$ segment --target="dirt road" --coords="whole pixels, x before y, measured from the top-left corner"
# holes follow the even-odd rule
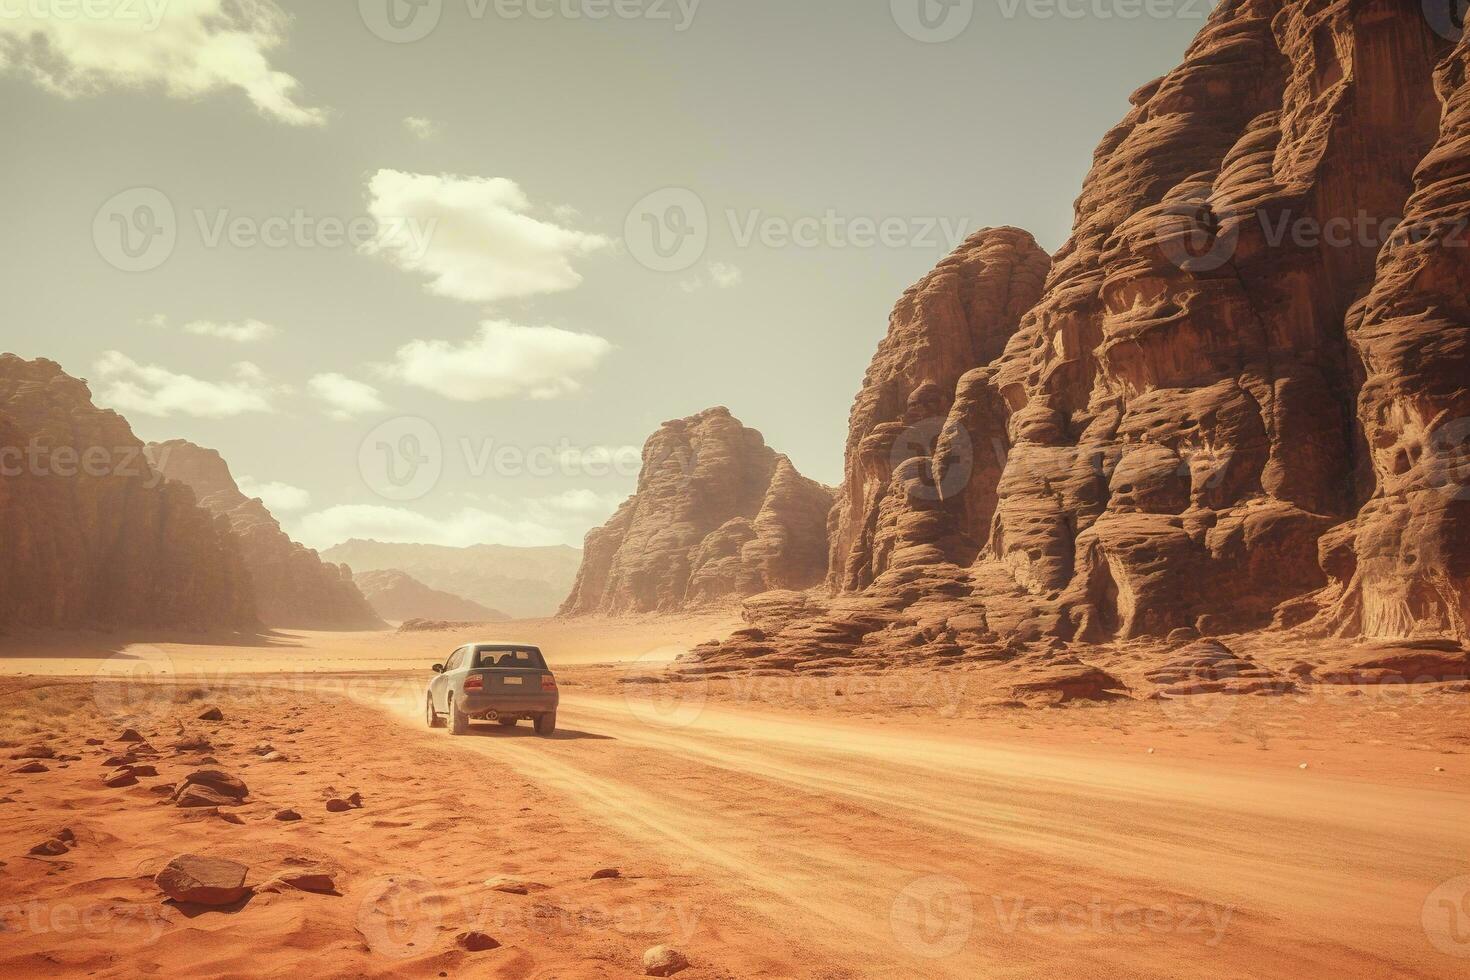
[[[899,724],[873,725],[713,707],[679,713],[620,698],[572,695],[563,701],[562,737],[551,742],[493,730],[459,740],[422,730],[450,753],[478,753],[511,768],[675,870],[715,885],[733,906],[793,944],[804,975],[1003,977],[1449,977],[1466,964],[1436,947],[1421,922],[1427,903],[1458,900],[1438,886],[1465,873],[1470,849],[1470,792],[1463,786],[1438,790],[1351,782],[1308,771],[1210,772],[1149,756],[1133,761],[948,737]],[[403,724],[420,725],[405,706]]]

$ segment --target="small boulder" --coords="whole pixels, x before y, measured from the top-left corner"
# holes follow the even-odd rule
[[[67,853],[69,849],[67,843],[58,838],[51,838],[32,847],[28,853],[34,856],[57,856]]]
[[[648,949],[643,956],[644,975],[656,977],[670,977],[690,966],[688,960],[680,951],[668,946],[661,945]]]
[[[42,773],[50,771],[48,767],[42,763],[37,761],[33,761],[17,768],[13,771],[18,774],[31,774]]]
[[[279,751],[273,751],[261,757],[263,762],[282,762],[289,761],[287,756],[283,753]]]
[[[297,812],[291,809],[284,809],[277,811],[274,815],[274,819],[278,821],[287,822],[298,821],[302,819],[301,815]]]
[[[461,948],[473,952],[486,951],[499,948],[500,944],[497,940],[484,933],[476,931],[462,932],[456,938],[456,942]]]
[[[103,782],[106,787],[113,788],[122,788],[137,785],[138,779],[129,768],[125,767],[116,770],[104,777]]]
[[[25,760],[54,759],[56,755],[55,751],[49,746],[37,743],[27,747],[13,754],[11,758],[17,760]]]
[[[238,806],[248,794],[247,786],[236,777],[219,770],[201,769],[189,774],[175,792],[175,804],[181,807]]]
[[[338,813],[345,812],[353,808],[351,804],[344,800],[337,798],[327,800],[325,806],[328,812]]]
[[[335,882],[332,876],[324,871],[293,871],[277,875],[277,880],[297,890],[320,894],[336,894]]]
[[[117,737],[116,741],[127,743],[140,743],[144,741],[143,737],[136,729],[127,728]]]
[[[198,716],[198,720],[214,722],[223,721],[224,717],[222,710],[217,706],[209,706]]]
[[[614,879],[621,878],[621,870],[614,868],[604,868],[593,872],[591,876],[591,880],[610,879]]]
[[[225,859],[189,854],[183,854],[175,857],[155,878],[155,882],[167,896],[175,901],[216,907],[230,905],[248,896],[252,891],[244,884],[248,866]]]
[[[95,737],[86,739],[85,744],[88,746],[100,746],[105,744],[104,740]]]
[[[179,753],[190,751],[208,752],[214,747],[207,737],[197,734],[183,736],[173,747]]]
[[[362,808],[364,802],[362,795],[358,792],[354,792],[347,798],[347,802],[354,808]]]

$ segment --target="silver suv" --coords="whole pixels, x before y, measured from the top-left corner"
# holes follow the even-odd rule
[[[538,647],[519,643],[489,642],[466,645],[454,651],[445,663],[434,667],[435,677],[430,681],[426,695],[426,721],[431,728],[444,727],[446,717],[453,735],[468,734],[472,720],[493,721],[510,728],[523,719],[532,720],[537,735],[550,736],[555,732],[559,694],[556,681]]]

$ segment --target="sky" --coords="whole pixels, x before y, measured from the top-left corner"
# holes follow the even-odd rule
[[[94,0],[0,0],[0,96],[8,145],[1,156],[7,309],[0,350],[56,360],[149,441],[183,438],[221,451],[247,493],[263,497],[294,536],[319,549],[352,537],[448,544],[576,545],[634,489],[642,442],[663,422],[723,404],[815,480],[840,483],[848,411],[895,300],[973,230],[1017,224],[1052,251],[1062,244],[1095,143],[1126,113],[1128,93],[1173,67],[1209,13],[1210,0]]]

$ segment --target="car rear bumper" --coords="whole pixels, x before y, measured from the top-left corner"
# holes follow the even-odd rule
[[[461,709],[472,718],[484,716],[492,712],[502,716],[515,716],[540,714],[555,711],[559,703],[559,698],[557,694],[528,693],[520,695],[502,695],[466,694]]]

